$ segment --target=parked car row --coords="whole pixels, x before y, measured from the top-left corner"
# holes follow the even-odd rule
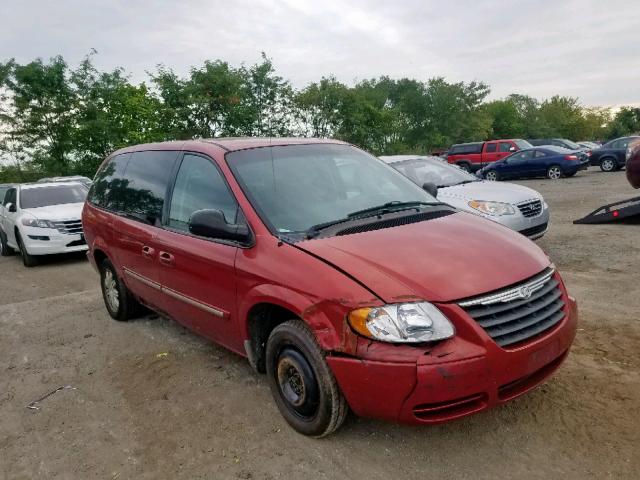
[[[609,172],[621,169],[625,164],[625,155],[629,144],[638,139],[637,135],[612,140],[603,145],[592,142],[583,142],[577,143],[567,139],[557,138],[492,140],[485,142],[474,142],[454,145],[443,155],[448,162],[470,172],[484,171],[497,179],[506,178],[523,178],[533,176],[546,176],[552,179],[557,179],[563,176],[571,176],[583,168],[587,159],[586,166],[599,166],[602,171]],[[580,164],[569,164],[561,160],[563,154],[566,160],[574,160],[569,158],[575,156]],[[551,164],[541,159],[554,153],[556,157]],[[494,169],[491,164],[506,160]],[[534,153],[514,154],[524,150]],[[531,147],[539,147],[533,151]]]

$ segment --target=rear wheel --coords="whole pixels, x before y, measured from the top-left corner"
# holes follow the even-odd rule
[[[108,312],[113,319],[120,321],[126,321],[137,316],[141,312],[142,308],[118,276],[111,262],[106,258],[100,266],[101,285],[104,302]]]
[[[456,165],[463,170],[467,172],[471,172],[471,168],[469,164],[467,163],[461,162],[463,163],[457,163]]]
[[[613,158],[608,157],[603,159],[602,159],[600,163],[600,167],[603,172],[612,172],[616,170],[617,169],[617,165]]]
[[[325,354],[318,344],[313,334],[301,320],[291,320],[277,326],[268,338],[266,351],[267,373],[271,390],[278,408],[285,419],[296,431],[305,435],[316,437],[323,437],[335,431],[343,422],[348,411],[346,400],[340,391],[334,376],[325,360]]]
[[[16,239],[23,262],[24,266],[29,268],[38,265],[38,260],[36,256],[29,254],[23,242],[19,232],[16,232]]]
[[[490,170],[484,174],[485,179],[491,181],[498,181],[499,179],[499,173],[494,170]]]
[[[5,233],[1,231],[0,232],[0,255],[5,256],[9,256],[13,254],[14,252],[12,248],[7,244],[7,238]]]
[[[547,178],[554,180],[559,180],[562,176],[562,172],[561,168],[557,165],[553,165],[548,168],[547,173]]]

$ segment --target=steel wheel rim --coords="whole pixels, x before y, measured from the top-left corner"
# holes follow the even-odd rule
[[[319,403],[319,391],[317,381],[311,367],[301,353],[291,348],[285,348],[280,355],[276,367],[276,379],[282,399],[290,410],[303,419],[310,420],[316,415]]]
[[[613,170],[613,161],[609,159],[605,159],[602,163],[603,168],[605,171],[609,171]]]
[[[492,181],[496,181],[497,177],[496,173],[492,171],[491,171],[486,174],[486,176],[487,180]]]
[[[560,178],[561,176],[561,172],[559,168],[560,167],[551,167],[549,171],[549,176],[550,178],[555,180]]]
[[[115,277],[110,269],[106,269],[104,277],[103,284],[105,295],[106,300],[109,307],[113,312],[117,312],[119,308],[119,294]]]

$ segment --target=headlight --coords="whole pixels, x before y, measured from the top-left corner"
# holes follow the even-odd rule
[[[506,203],[486,201],[476,200],[472,200],[467,203],[470,207],[483,213],[494,216],[510,215],[515,214],[515,210],[512,205]]]
[[[435,306],[427,302],[416,303],[394,304],[381,307],[363,308],[350,312],[348,318],[350,324],[355,331],[367,337],[387,342],[398,343],[413,343],[426,342],[446,339],[452,337],[455,332],[453,325]]]
[[[41,220],[33,218],[23,218],[21,221],[23,225],[31,227],[46,228],[56,228],[51,221],[47,220]]]

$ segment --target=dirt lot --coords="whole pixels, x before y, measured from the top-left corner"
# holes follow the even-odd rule
[[[574,226],[570,221],[604,203],[633,196],[622,172],[607,175],[593,169],[557,183],[544,180],[521,182],[542,192],[553,210],[551,231],[539,243],[559,267],[580,308],[579,332],[570,357],[555,377],[544,386],[505,407],[439,427],[409,427],[350,417],[338,434],[322,440],[305,439],[291,430],[277,412],[264,377],[253,374],[246,361],[197,337],[171,321],[151,316],[124,325],[110,320],[104,308],[96,275],[82,257],[53,258],[35,269],[24,269],[18,256],[0,259],[0,478],[241,478],[245,479],[350,478],[384,479],[393,478],[565,478],[640,478],[640,225]],[[25,405],[63,384],[74,386],[42,401],[40,410],[28,410]]]

